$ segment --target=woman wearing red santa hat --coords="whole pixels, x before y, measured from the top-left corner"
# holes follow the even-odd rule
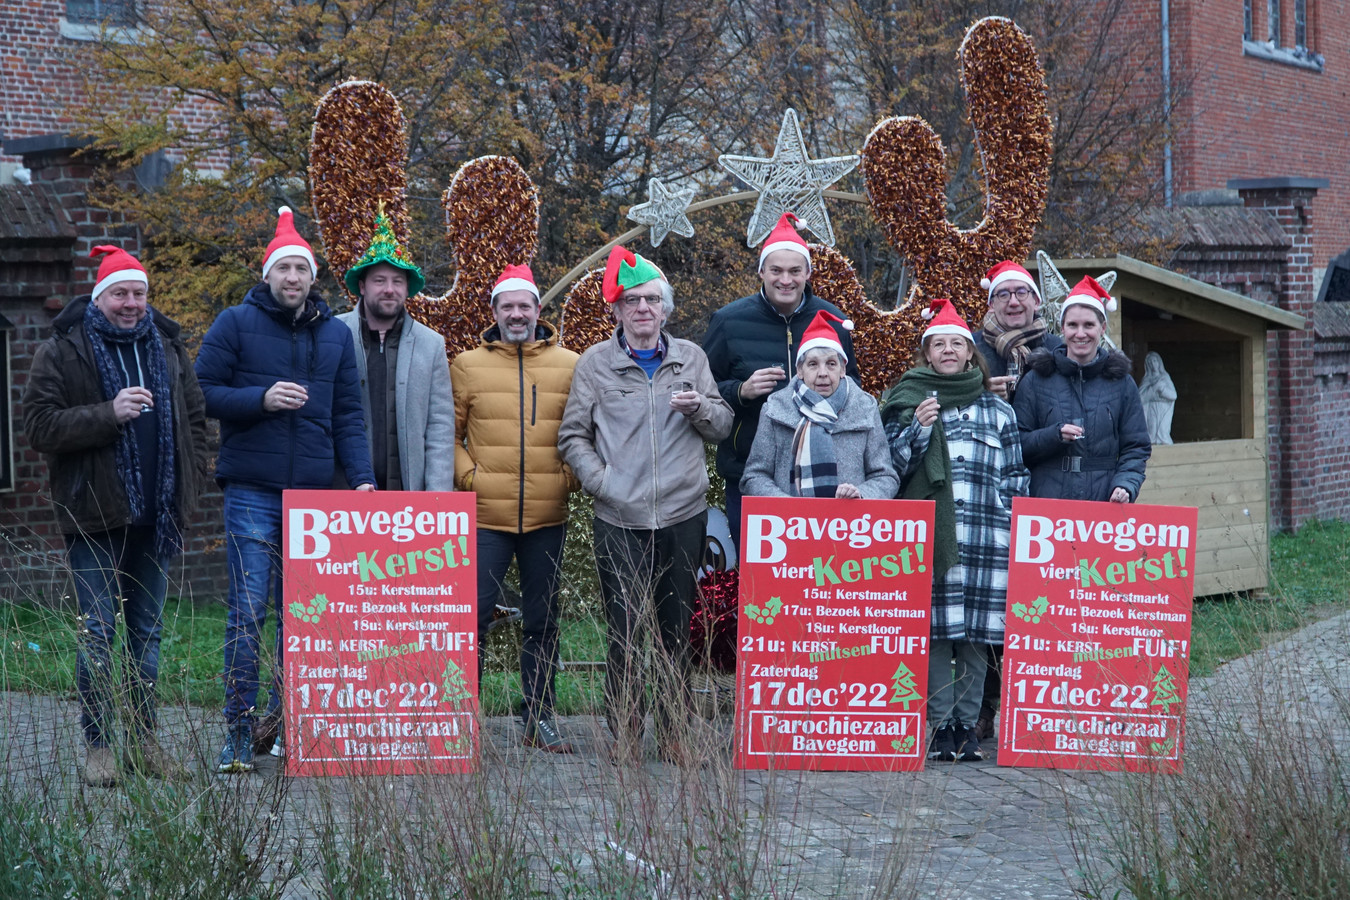
[[[984,759],[974,727],[982,701],[989,645],[1003,643],[1012,498],[1027,494],[1029,476],[1022,460],[1017,424],[1011,406],[992,392],[986,363],[975,350],[972,333],[947,299],[936,299],[924,316],[932,321],[922,337],[915,364],[883,397],[881,414],[894,464],[901,479],[901,498],[934,500],[935,514],[928,717],[934,727],[928,753],[929,759],[975,761]]]
[[[853,323],[820,310],[805,331],[796,356],[796,373],[786,389],[771,394],[766,402],[740,484],[743,495],[760,496],[891,499],[898,486],[874,398],[844,376],[849,361],[832,321],[850,331]]]
[[[1065,345],[1052,351],[1040,351],[1031,357],[1014,399],[1025,459],[1031,471],[1031,495],[1037,497],[1125,503],[1136,500],[1152,450],[1138,389],[1130,376],[1131,362],[1122,352],[1102,348],[1108,312],[1116,310],[1116,302],[1092,277],[1083,277],[1062,304],[1060,316]]]

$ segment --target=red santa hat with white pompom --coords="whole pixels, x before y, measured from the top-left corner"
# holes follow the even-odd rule
[[[854,323],[848,319],[842,319],[824,310],[819,310],[803,333],[802,340],[796,355],[795,362],[799,364],[805,355],[813,349],[822,348],[832,349],[841,355],[846,364],[849,358],[843,348],[842,340],[831,322],[838,323],[840,327],[846,331],[853,331]]]
[[[522,290],[532,292],[538,302],[540,294],[531,269],[526,264],[506,266],[492,290],[490,299],[494,301],[498,295],[504,292]]]
[[[811,256],[809,246],[793,225],[800,220],[792,212],[784,212],[765,241],[760,253],[758,269],[762,269],[768,255],[779,250],[789,250],[800,254],[805,258],[808,272],[811,268]]]
[[[981,288],[986,290],[991,299],[996,290],[1010,282],[1016,282],[1025,283],[1040,300],[1041,295],[1034,279],[1026,269],[1016,262],[1006,260],[998,263],[988,270],[986,276],[980,283]]]
[[[1060,323],[1062,324],[1069,308],[1073,305],[1084,305],[1093,309],[1105,320],[1108,312],[1114,312],[1118,307],[1117,301],[1091,276],[1084,276],[1074,287],[1063,302],[1060,311]]]
[[[300,256],[308,262],[312,276],[317,276],[317,265],[310,245],[295,229],[292,210],[286,206],[278,208],[278,221],[274,237],[267,247],[262,273],[264,280],[274,264],[281,259],[290,256]]]
[[[937,298],[932,300],[928,309],[922,312],[921,317],[932,322],[923,333],[921,341],[926,341],[929,337],[937,335],[958,335],[973,343],[973,335],[966,323],[955,310],[950,300],[945,298]]]
[[[109,245],[99,245],[92,248],[91,258],[103,257],[97,272],[97,281],[91,293],[91,297],[96,298],[114,284],[125,281],[129,281],[148,286],[148,278],[142,264],[132,255],[120,247]]]

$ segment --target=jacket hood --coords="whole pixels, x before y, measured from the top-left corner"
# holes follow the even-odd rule
[[[1083,379],[1102,377],[1113,380],[1117,380],[1131,374],[1132,364],[1129,358],[1118,350],[1107,350],[1101,347],[1094,361],[1085,366],[1080,366],[1075,362],[1067,358],[1067,347],[1062,345],[1052,350],[1042,349],[1035,351],[1028,360],[1028,367],[1042,376],[1049,376],[1057,371],[1066,376],[1073,376],[1081,369]]]
[[[78,325],[82,323],[87,307],[92,301],[92,295],[84,295],[67,304],[52,322],[53,330],[67,335]],[[178,339],[182,327],[175,321],[164,315],[152,306],[148,306],[149,312],[153,317],[156,327],[170,339]]]
[[[539,351],[546,347],[557,344],[557,330],[553,325],[541,319],[537,321],[534,338],[534,343],[524,348],[527,354]],[[509,350],[513,352],[518,345],[502,340],[499,325],[493,324],[483,331],[480,336],[481,344],[492,349]]]
[[[293,327],[307,327],[317,322],[332,318],[333,314],[330,308],[318,292],[312,289],[306,299],[305,311],[297,321],[291,311],[281,307],[272,294],[270,287],[266,282],[261,282],[249,290],[243,302],[256,306],[281,324]]]
[[[840,414],[836,430],[849,430],[870,429],[873,424],[873,416],[877,407],[876,399],[852,382],[846,387],[850,392],[846,403]],[[792,398],[791,379],[788,385],[770,394],[761,413],[774,421],[794,429],[802,418]],[[843,380],[852,381],[844,375],[839,388],[844,389]]]

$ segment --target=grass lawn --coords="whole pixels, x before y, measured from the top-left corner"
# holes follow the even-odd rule
[[[1350,523],[1312,523],[1295,535],[1276,535],[1271,543],[1272,579],[1269,599],[1234,597],[1205,599],[1195,605],[1191,675],[1208,675],[1223,661],[1251,652],[1285,633],[1350,606]],[[77,622],[73,611],[55,611],[26,602],[0,601],[0,690],[73,695]],[[161,701],[219,708],[224,704],[221,677],[226,608],[221,602],[195,603],[169,598],[161,647],[160,688]],[[518,666],[519,628],[501,628],[486,645],[486,674],[481,694],[485,711],[492,716],[513,712],[520,695]],[[601,672],[562,672],[557,683],[557,705],[562,715],[599,711]],[[604,625],[588,617],[563,622],[562,660],[590,662],[605,659]]]

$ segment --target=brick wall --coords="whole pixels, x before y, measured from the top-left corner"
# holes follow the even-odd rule
[[[1308,46],[1325,60],[1320,71],[1292,62],[1262,58],[1259,48],[1243,47],[1243,0],[1169,0],[1172,70],[1177,106],[1173,120],[1178,135],[1173,143],[1174,188],[1175,194],[1224,188],[1228,180],[1292,173],[1331,181],[1318,196],[1320,222],[1312,249],[1312,263],[1320,273],[1332,257],[1350,248],[1350,98],[1350,0],[1309,0]],[[1127,5],[1139,15],[1121,15],[1116,27],[1122,41],[1143,41],[1157,59],[1162,49],[1160,5],[1156,0],[1127,0]],[[1252,0],[1254,38],[1265,41],[1268,3]],[[1293,2],[1283,3],[1282,44],[1293,44]]]
[[[1343,339],[1324,340],[1319,338],[1315,346],[1316,414],[1319,440],[1315,471],[1317,481],[1316,514],[1319,519],[1350,519],[1350,382],[1350,341]]]

